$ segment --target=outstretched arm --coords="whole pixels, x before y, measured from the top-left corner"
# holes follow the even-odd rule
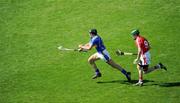
[[[80,51],[84,51],[91,50],[91,49],[93,46],[88,43],[84,44],[86,45],[79,45]]]

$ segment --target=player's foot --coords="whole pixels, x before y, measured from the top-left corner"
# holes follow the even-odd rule
[[[101,73],[99,73],[95,74],[92,78],[93,79],[95,79],[102,76]]]
[[[131,72],[127,72],[126,77],[130,83],[131,80]]]
[[[167,71],[167,68],[161,63],[159,63],[161,69],[163,69]]]
[[[143,82],[139,82],[141,81],[137,82],[136,84],[133,85],[136,86],[143,86]]]

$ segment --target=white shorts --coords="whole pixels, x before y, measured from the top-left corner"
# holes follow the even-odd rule
[[[140,62],[138,64],[142,66],[147,65],[151,64],[150,63],[150,52],[149,51],[145,52],[147,53],[141,54],[140,58]]]
[[[99,58],[103,60],[103,61],[108,62],[111,58],[107,50],[105,50],[101,53],[97,52],[98,59]]]

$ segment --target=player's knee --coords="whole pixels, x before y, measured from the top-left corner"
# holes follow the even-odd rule
[[[112,68],[116,68],[118,66],[114,63],[109,63],[109,64]]]
[[[115,64],[114,66],[115,63],[111,60],[110,60],[105,63],[107,63],[113,68],[115,68]]]

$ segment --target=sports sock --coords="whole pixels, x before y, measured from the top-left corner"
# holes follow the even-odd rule
[[[99,74],[100,73],[99,69],[97,69],[95,70],[96,74]]]
[[[121,72],[125,75],[127,76],[127,74],[126,70],[122,69],[122,71]]]
[[[156,64],[158,65],[154,66],[155,69],[157,69],[161,68],[160,64]]]
[[[137,82],[143,82],[143,78],[142,77],[138,79],[140,80]]]

